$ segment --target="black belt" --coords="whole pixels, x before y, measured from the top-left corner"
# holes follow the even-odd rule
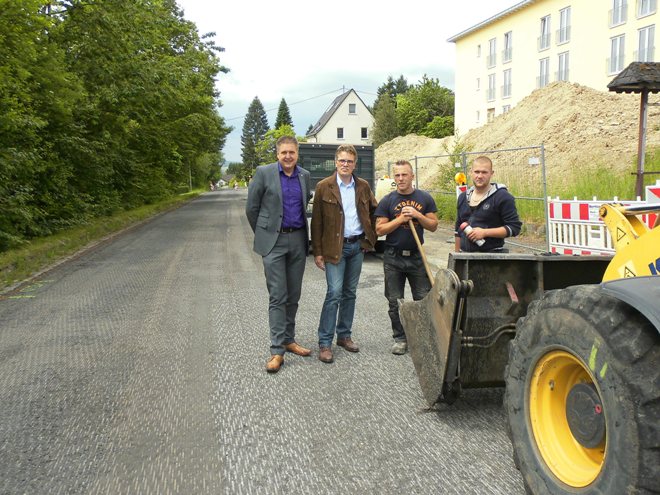
[[[300,230],[304,229],[304,227],[282,227],[279,232],[282,233],[289,233]]]
[[[418,249],[417,248],[408,250],[402,250],[391,247],[388,247],[387,250],[388,253],[405,257],[408,257],[414,255],[418,253]]]
[[[343,238],[345,244],[346,243],[353,243],[362,239],[366,236],[365,235],[363,232],[362,234],[346,237]]]

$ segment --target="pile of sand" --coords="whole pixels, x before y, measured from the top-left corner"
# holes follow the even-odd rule
[[[581,85],[555,81],[546,87],[533,92],[515,106],[510,112],[497,116],[493,122],[472,130],[458,138],[469,145],[472,151],[504,149],[544,145],[547,172],[550,177],[568,168],[598,166],[614,171],[629,170],[636,159],[639,133],[640,94],[621,94],[598,91]],[[455,137],[434,139],[413,135],[396,138],[378,147],[375,151],[377,177],[387,173],[388,162],[392,163],[399,159],[411,159],[415,157],[445,155],[453,151]],[[651,104],[660,102],[660,95],[649,95],[646,145],[648,149],[660,146],[660,107]],[[427,187],[433,183],[435,166],[418,169],[418,178],[422,187]]]

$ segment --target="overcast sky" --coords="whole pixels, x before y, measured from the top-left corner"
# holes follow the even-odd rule
[[[223,150],[228,162],[241,162],[241,137],[244,116],[252,99],[257,95],[267,111],[269,126],[274,125],[281,98],[287,101],[297,135],[304,135],[310,125],[314,125],[333,100],[345,90],[353,88],[368,106],[375,100],[377,90],[391,75],[395,80],[402,74],[410,84],[417,83],[424,74],[439,79],[441,85],[454,89],[454,44],[445,41],[450,37],[516,4],[520,0],[465,0],[458,2],[446,0],[409,0],[391,3],[380,0],[331,0],[274,2],[247,0],[220,2],[216,0],[176,0],[184,12],[184,17],[197,25],[200,34],[214,32],[216,44],[226,49],[220,58],[222,64],[230,69],[229,74],[220,74],[216,82],[223,105],[220,112],[228,124],[234,127]]]

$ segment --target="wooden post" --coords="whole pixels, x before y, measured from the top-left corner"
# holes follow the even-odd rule
[[[643,197],[644,172],[646,133],[647,121],[648,89],[642,87],[641,94],[639,127],[638,153],[635,193],[636,197]]]

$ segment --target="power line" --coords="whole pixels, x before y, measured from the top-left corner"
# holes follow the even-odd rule
[[[328,95],[339,91],[346,92],[346,88],[342,87],[322,94],[287,104],[288,107],[302,103]],[[378,96],[377,94],[359,90],[353,90],[357,93],[361,93],[373,96]],[[227,122],[246,118],[245,116],[236,117],[224,119]],[[273,108],[264,110],[266,114],[267,113],[279,110],[279,105],[277,108]]]

